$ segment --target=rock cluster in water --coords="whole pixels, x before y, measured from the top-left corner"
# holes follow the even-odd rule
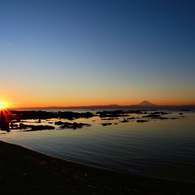
[[[147,122],[154,119],[154,120],[159,119],[163,120],[168,119],[178,119],[178,117],[165,117],[165,115],[173,114],[169,112],[155,111],[151,112],[144,110],[118,110],[104,111],[100,111],[95,113],[87,112],[81,112],[83,113],[78,112],[66,111],[54,112],[40,111],[42,110],[36,111],[14,111],[10,112],[1,110],[0,121],[0,129],[3,130],[10,131],[10,126],[12,130],[17,129],[24,129],[29,131],[46,130],[55,130],[57,125],[60,129],[77,129],[81,128],[85,126],[87,127],[91,126],[90,124],[73,122],[74,123],[68,122],[62,122],[60,119],[67,120],[73,120],[81,118],[89,119],[95,116],[99,116],[101,120],[106,120],[106,123],[101,123],[102,126],[106,126],[114,124],[118,124],[118,122],[126,123],[130,121],[135,121],[138,123],[142,123]],[[37,125],[39,124],[34,125],[24,124],[25,120],[31,120],[29,119],[38,120],[37,123],[41,123],[41,120],[59,119],[58,121],[54,122],[54,125]],[[183,113],[179,113],[179,117],[184,117]],[[120,120],[113,123],[109,122],[112,120]],[[142,115],[139,117],[134,117],[135,113],[137,115]],[[48,124],[53,124],[53,122],[49,121]],[[124,120],[119,119],[121,118]]]

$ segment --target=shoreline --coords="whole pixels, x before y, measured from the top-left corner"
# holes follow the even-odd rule
[[[149,177],[120,171],[86,165],[61,159],[53,156],[38,152],[34,150],[17,145],[1,141],[0,142],[0,186],[0,190],[1,194],[33,194],[37,193],[48,194],[71,194],[75,193],[80,194],[184,194],[195,193],[194,183],[188,183],[179,181],[175,181]]]

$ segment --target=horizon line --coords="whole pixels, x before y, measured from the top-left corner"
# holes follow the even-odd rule
[[[123,105],[113,104],[109,104],[107,105],[97,105],[81,106],[21,106],[21,107],[19,106],[7,107],[7,109],[59,109],[57,108],[72,109],[85,108],[102,107],[114,107],[112,108],[117,107],[176,107],[191,106],[195,106],[195,104],[187,104],[183,105],[185,104],[177,105],[140,105],[136,104],[130,105]]]

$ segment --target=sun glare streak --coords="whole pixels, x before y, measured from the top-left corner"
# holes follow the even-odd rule
[[[10,124],[14,118],[15,119],[16,119],[15,115],[11,112],[5,108],[4,109],[4,104],[2,103],[0,103],[0,128],[1,130],[5,130],[9,132],[10,130]]]

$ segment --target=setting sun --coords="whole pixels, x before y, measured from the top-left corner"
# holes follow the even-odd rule
[[[0,110],[8,108],[8,103],[4,101],[1,101],[0,104]]]
[[[2,108],[4,106],[3,103],[0,103],[0,108]]]

